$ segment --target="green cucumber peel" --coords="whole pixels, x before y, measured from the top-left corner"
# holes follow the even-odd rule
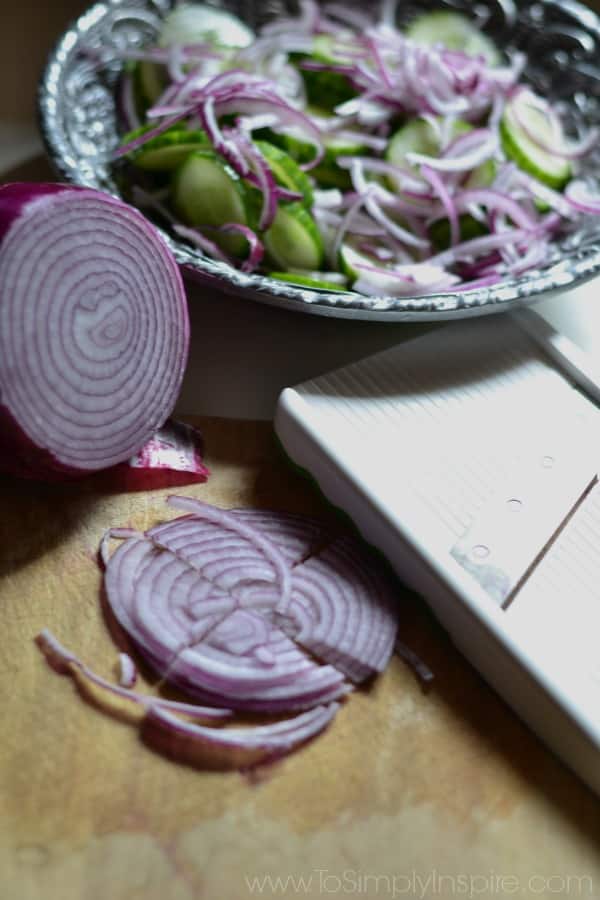
[[[280,205],[273,223],[269,229],[264,233],[263,240],[266,251],[275,271],[287,271],[294,269],[317,271],[322,268],[325,257],[325,249],[322,235],[315,221],[302,203],[298,202]]]
[[[329,291],[342,292],[346,292],[347,288],[337,283],[292,272],[270,272],[269,277],[279,281],[287,282],[294,285]]]

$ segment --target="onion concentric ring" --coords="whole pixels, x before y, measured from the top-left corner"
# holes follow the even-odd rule
[[[37,638],[49,661],[63,672],[82,675],[95,686],[135,702],[145,708],[145,734],[171,755],[189,756],[209,767],[243,768],[279,758],[317,735],[331,723],[343,699],[358,683],[383,670],[392,653],[397,633],[396,591],[377,560],[359,539],[307,516],[256,509],[223,510],[189,497],[171,496],[168,504],[187,513],[141,533],[128,528],[111,528],[101,542],[100,556],[105,568],[104,584],[109,607],[119,623],[162,681],[177,686],[203,706],[143,696],[131,690],[137,669],[129,655],[120,654],[120,686],[108,684],[45,632]],[[231,727],[215,727],[234,710],[242,719]],[[111,556],[108,544],[113,538],[122,542]],[[268,715],[267,721],[256,723],[256,714]],[[242,717],[246,712],[254,714],[251,724]]]

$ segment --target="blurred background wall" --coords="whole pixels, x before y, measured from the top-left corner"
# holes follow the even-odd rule
[[[47,52],[52,43],[59,37],[66,25],[90,5],[86,0],[10,0],[0,0],[0,120],[27,120],[33,114],[35,86]]]
[[[12,165],[34,156],[41,151],[35,119],[35,103],[36,87],[48,50],[57,39],[70,21],[76,18],[90,4],[85,0],[0,0],[0,172],[10,169]]]

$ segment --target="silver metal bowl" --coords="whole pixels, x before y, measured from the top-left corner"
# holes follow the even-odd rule
[[[118,142],[117,86],[122,66],[120,50],[153,42],[163,17],[172,6],[171,0],[111,0],[94,5],[67,30],[51,53],[39,86],[38,104],[40,127],[48,154],[61,179],[119,195],[109,157]],[[366,297],[354,292],[341,293],[295,287],[258,274],[245,274],[221,262],[215,261],[163,231],[165,238],[185,274],[232,293],[275,306],[319,315],[386,321],[436,320],[498,312],[578,285],[600,273],[600,220],[588,216],[579,229],[556,243],[551,259],[544,267],[490,287],[455,293],[450,292],[421,297]],[[553,99],[570,101],[572,124],[600,125],[600,19],[590,9],[572,0],[544,0],[514,4],[512,0],[437,0],[399,3],[399,24],[423,10],[447,6],[474,15],[502,48],[523,50],[528,57],[527,78],[540,93]],[[212,0],[212,4],[232,11],[254,27],[295,9],[295,3],[282,0]],[[600,172],[600,145],[586,161],[591,172]],[[348,4],[365,5],[354,0],[345,0]]]

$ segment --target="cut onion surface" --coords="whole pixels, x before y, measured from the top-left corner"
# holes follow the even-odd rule
[[[217,729],[179,718],[185,711],[144,697],[147,729],[171,754],[180,743],[195,745],[202,755],[217,756],[223,767],[245,767],[281,756],[322,731],[334,717],[341,699],[357,685],[386,668],[397,637],[399,608],[396,587],[383,566],[360,539],[309,516],[257,509],[223,510],[188,497],[171,496],[167,502],[187,513],[141,533],[128,528],[112,528],[103,538],[100,555],[105,567],[104,583],[109,609],[162,682],[170,683],[210,709],[236,711],[242,722],[230,729]],[[62,670],[76,667],[97,685],[99,679],[54,640],[42,637],[41,643],[51,662],[59,658]],[[121,657],[121,684],[133,684],[132,659]],[[114,539],[121,543],[111,556],[108,546]],[[251,726],[244,722],[244,713],[252,713]],[[264,722],[256,721],[257,714],[269,717]],[[113,689],[122,696],[124,687]]]
[[[171,413],[178,395],[187,359],[189,326],[185,293],[178,266],[158,231],[136,210],[103,192],[66,185],[14,183],[0,187],[0,470],[25,477],[56,481],[79,476],[131,459],[154,435]]]

